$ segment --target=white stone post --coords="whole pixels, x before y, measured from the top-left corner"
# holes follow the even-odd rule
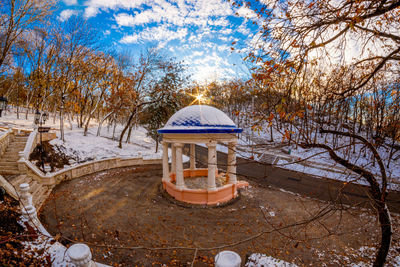
[[[32,195],[30,193],[30,185],[27,183],[22,183],[19,185],[20,193],[20,198],[23,205],[24,206],[28,206],[33,205],[32,199]]]
[[[190,169],[192,170],[196,169],[195,154],[195,144],[190,144]]]
[[[174,143],[171,143],[171,153],[172,151],[171,156],[172,161],[171,164],[171,173],[175,173],[176,175],[176,148]]]
[[[227,167],[227,171],[229,179],[228,183],[235,184],[237,183],[236,172],[236,142],[229,142],[228,144],[228,148]]]
[[[163,178],[161,178],[165,181],[169,181],[169,172],[168,155],[168,143],[164,141],[162,142],[163,148]]]
[[[40,228],[38,227],[42,226],[37,217],[37,213],[36,208],[32,205],[28,205],[21,209],[22,217],[24,221],[28,222],[31,226]]]
[[[90,249],[86,244],[79,243],[73,245],[68,248],[67,253],[72,263],[77,267],[97,267],[97,265],[92,259],[92,255]]]
[[[33,226],[39,227],[41,225],[37,217],[37,213],[36,209],[33,205],[32,200],[32,196],[30,193],[30,185],[27,183],[23,183],[18,187],[20,188],[21,210],[23,220],[28,222]]]
[[[185,188],[184,178],[183,173],[183,169],[182,150],[183,144],[179,143],[177,143],[175,144],[176,150],[176,186],[178,189],[182,189]]]
[[[218,253],[215,258],[215,266],[218,267],[240,267],[241,265],[241,260],[240,256],[236,253],[232,251],[223,251],[219,253]]]
[[[209,142],[211,143],[207,143],[208,151],[208,172],[207,189],[210,190],[216,190],[215,173],[216,173],[217,165],[216,143],[217,142]]]

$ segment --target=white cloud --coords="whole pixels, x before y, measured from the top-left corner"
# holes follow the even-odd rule
[[[63,10],[58,17],[58,21],[59,20],[63,22],[63,21],[67,21],[71,16],[75,16],[78,15],[79,12],[77,10],[67,9],[65,10]]]
[[[85,3],[86,8],[84,13],[86,18],[89,18],[97,15],[98,14],[100,9],[106,10],[110,9],[114,10],[123,9],[134,9],[139,7],[147,2],[149,2],[145,0],[90,0]]]
[[[128,35],[123,37],[120,42],[125,44],[132,43],[137,43],[147,41],[158,41],[162,43],[165,43],[172,40],[178,39],[182,39],[187,36],[188,30],[185,28],[180,28],[176,30],[170,30],[167,25],[160,25],[162,26],[151,28],[147,28],[139,33],[131,34],[133,35]]]
[[[243,6],[239,8],[236,12],[239,16],[249,19],[253,19],[257,18],[257,14],[252,10],[246,6],[244,4]]]
[[[111,34],[111,31],[110,30],[106,30],[103,32],[104,36],[107,36]]]
[[[131,14],[126,12],[116,15],[115,18],[119,26],[130,26],[141,25],[156,22],[170,23],[178,26],[193,25],[201,26],[210,25],[227,27],[229,24],[225,17],[234,14],[231,5],[223,0],[216,0],[190,1],[186,2],[182,0],[176,0],[171,3],[164,0],[154,0],[150,1],[140,0],[89,0],[86,4],[85,17],[89,18],[97,15],[100,10],[126,10],[141,9]],[[214,16],[216,19],[209,19]]]
[[[161,20],[161,16],[155,16],[152,11],[148,10],[139,13],[138,12],[133,16],[129,14],[125,13],[121,13],[114,16],[114,17],[116,21],[119,26],[132,26],[150,23],[153,22],[160,22]]]
[[[193,56],[195,57],[198,56],[196,57],[201,56],[205,53],[202,51],[195,51],[194,53],[193,51]]]
[[[228,35],[232,33],[232,29],[228,28],[226,29],[222,30],[219,32],[225,35]]]
[[[111,15],[115,19],[115,24],[111,26],[114,32],[125,32],[125,35],[118,41],[123,44],[137,44],[156,43],[159,48],[166,47],[170,52],[175,53],[178,57],[186,55],[186,59],[195,70],[194,78],[208,79],[212,76],[222,78],[232,75],[232,67],[227,61],[230,51],[230,36],[239,32],[236,25],[230,23],[230,16],[234,16],[236,10],[227,0],[86,0],[84,14],[86,18],[94,17],[101,12],[113,11]],[[252,13],[248,10],[243,9],[238,12],[244,16],[251,17]],[[247,33],[244,25],[240,30],[243,34]],[[216,44],[215,40],[223,40],[222,45]],[[176,46],[176,40],[181,41]]]
[[[67,5],[76,5],[77,4],[77,0],[63,0],[63,2]]]
[[[99,9],[95,7],[90,7],[92,6],[88,7],[84,10],[84,17],[87,18],[93,17],[97,15],[99,11]]]
[[[238,32],[244,35],[245,36],[246,36],[250,35],[250,31],[245,24],[243,24],[239,26],[237,30],[237,32]]]

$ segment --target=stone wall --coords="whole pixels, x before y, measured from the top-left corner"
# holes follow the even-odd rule
[[[4,154],[7,149],[7,148],[12,140],[14,136],[13,132],[10,130],[9,130],[0,137],[0,157]]]
[[[120,158],[118,157],[98,160],[84,163],[69,167],[53,173],[47,173],[45,174],[29,161],[29,155],[40,140],[40,134],[34,131],[29,136],[25,149],[20,155],[20,159],[18,162],[18,166],[21,173],[25,173],[33,179],[43,185],[55,185],[65,180],[69,180],[73,179],[97,172],[110,169],[138,165],[161,164],[163,160],[159,159],[143,159],[142,157],[138,158]],[[45,137],[42,133],[42,140],[51,140],[57,137],[54,133],[49,132]]]

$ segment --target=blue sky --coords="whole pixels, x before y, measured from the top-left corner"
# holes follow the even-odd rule
[[[248,75],[248,71],[242,61],[246,52],[244,48],[254,44],[257,37],[257,27],[250,20],[256,16],[251,10],[246,7],[237,8],[232,6],[229,2],[222,0],[62,0],[57,16],[58,20],[63,21],[67,20],[73,16],[81,16],[88,20],[98,31],[104,42],[117,49],[131,51],[134,55],[147,47],[158,47],[168,55],[184,61],[193,79],[201,82],[242,77]],[[235,52],[231,51],[231,46],[235,46]]]

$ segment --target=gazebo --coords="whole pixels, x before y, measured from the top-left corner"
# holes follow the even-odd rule
[[[163,176],[162,181],[164,189],[177,200],[193,204],[201,204],[214,205],[229,201],[237,196],[237,188],[248,185],[248,182],[237,181],[236,174],[236,155],[237,133],[242,132],[226,114],[218,109],[207,105],[193,105],[184,108],[175,113],[168,121],[164,127],[157,131],[163,136]],[[217,166],[217,143],[223,143],[227,144],[228,149],[226,173],[219,173]],[[196,168],[195,151],[195,144],[204,144],[208,149],[208,153],[207,168]],[[206,188],[188,188],[185,183],[185,179],[195,178],[196,177],[203,177],[207,179]],[[190,144],[190,165],[189,169],[183,169],[183,148],[185,144]],[[171,145],[171,168],[169,168],[168,155],[168,146]],[[221,182],[218,187],[216,181],[217,177]]]

